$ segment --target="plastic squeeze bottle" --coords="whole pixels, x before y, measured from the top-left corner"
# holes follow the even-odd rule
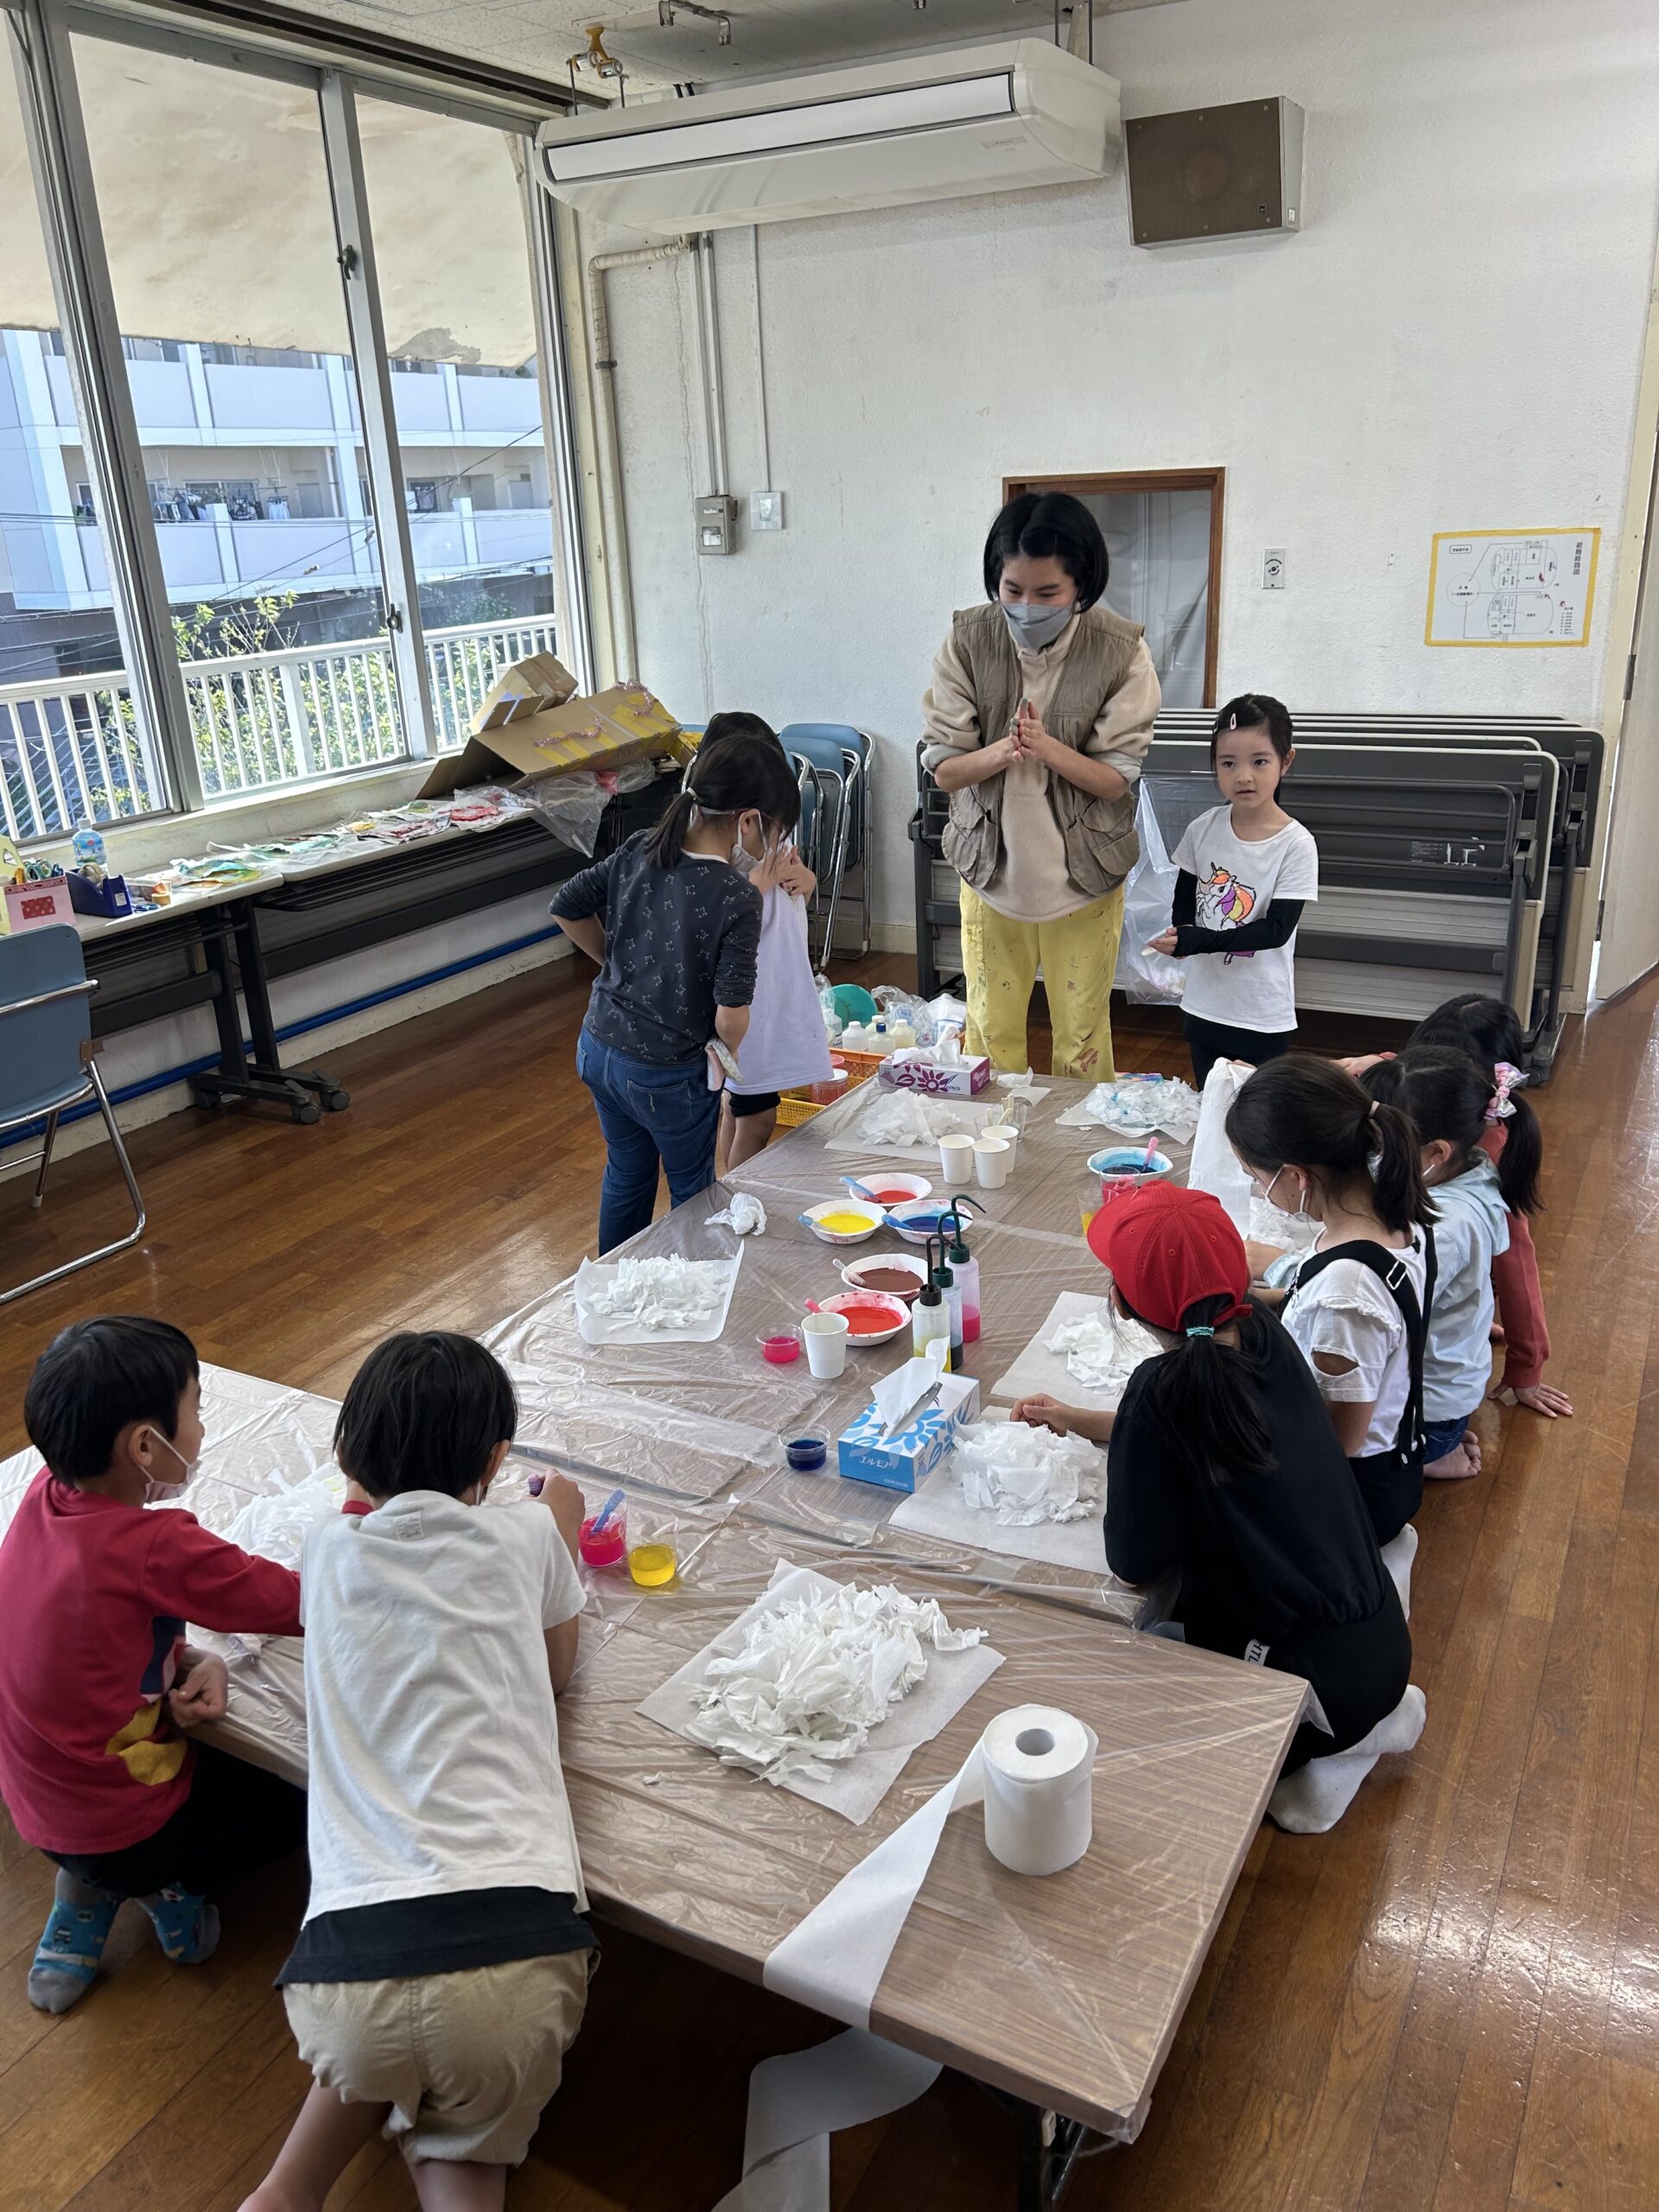
[[[953,1274],[961,1307],[963,1343],[968,1345],[978,1340],[981,1332],[980,1263],[971,1256],[965,1241],[964,1224],[954,1205],[941,1217],[942,1234],[949,1223],[954,1234],[945,1247],[945,1255]]]
[[[943,1338],[949,1345],[950,1336],[950,1316],[943,1294],[932,1278],[931,1258],[934,1240],[929,1239],[926,1249],[930,1262],[930,1277],[912,1304],[913,1354],[919,1356],[934,1339]],[[946,1369],[951,1364],[947,1357]]]
[[[945,1241],[942,1234],[940,1240],[940,1258],[932,1273],[932,1281],[943,1295],[950,1319],[950,1333],[953,1363],[957,1362],[964,1346],[962,1294],[956,1282],[953,1270],[949,1264]]]

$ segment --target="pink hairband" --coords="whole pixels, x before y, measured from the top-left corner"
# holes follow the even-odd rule
[[[1491,1123],[1511,1117],[1516,1110],[1510,1095],[1513,1090],[1522,1086],[1527,1079],[1525,1073],[1508,1062],[1499,1062],[1494,1069],[1496,1089],[1484,1116],[1484,1122]]]

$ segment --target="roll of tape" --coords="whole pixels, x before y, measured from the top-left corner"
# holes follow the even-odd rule
[[[1038,1876],[1053,1874],[1075,1863],[1087,1852],[1092,1835],[1092,1773],[1098,1739],[1086,1725],[1061,1710],[1032,1705],[1014,1708],[995,1717],[987,1726],[982,1745],[985,1779],[984,1817],[987,1847],[999,1862],[1015,1872]]]

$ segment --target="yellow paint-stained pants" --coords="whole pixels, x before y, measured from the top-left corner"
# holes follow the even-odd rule
[[[1052,1072],[1100,1082],[1116,1075],[1109,1006],[1122,920],[1122,887],[1058,920],[1042,923],[1020,922],[999,913],[963,882],[960,887],[961,926],[968,1008],[966,1046],[969,1052],[988,1054],[997,1071],[1022,1071],[1028,1065],[1027,1012],[1039,963],[1043,972],[1052,1028]]]

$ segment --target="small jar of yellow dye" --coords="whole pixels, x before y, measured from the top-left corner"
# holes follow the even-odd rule
[[[673,1580],[677,1571],[677,1556],[672,1545],[661,1542],[637,1545],[629,1551],[628,1563],[631,1577],[637,1585],[645,1587],[663,1586]]]

